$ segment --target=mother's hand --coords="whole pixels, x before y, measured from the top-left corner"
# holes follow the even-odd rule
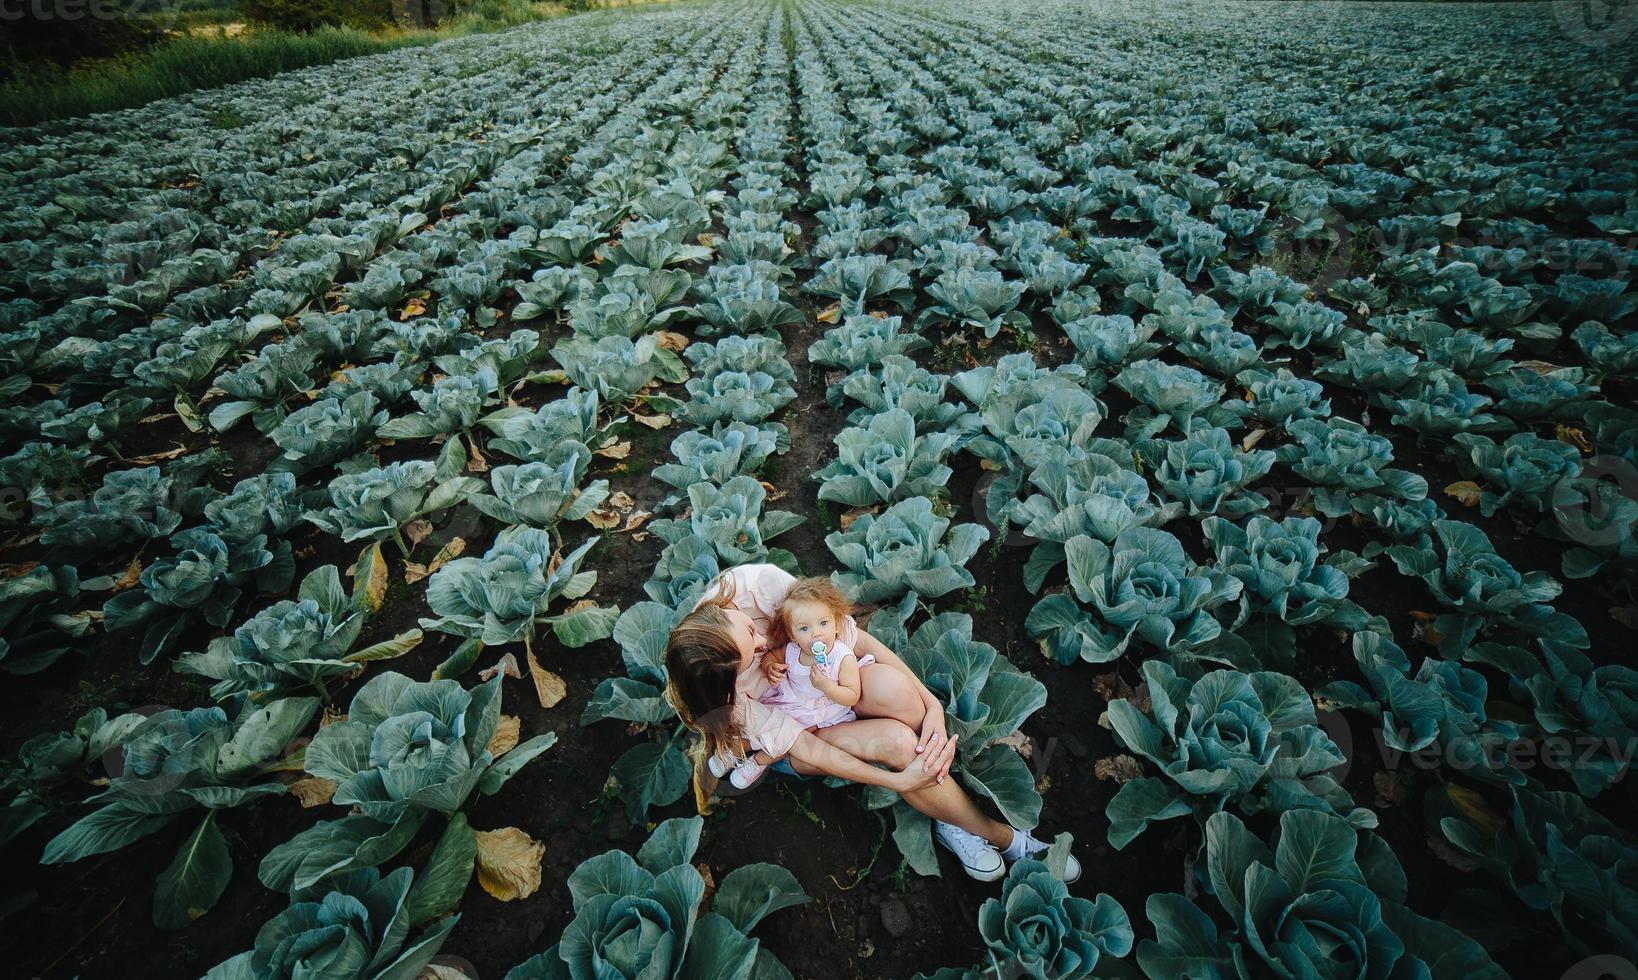
[[[912,761],[898,773],[897,785],[893,787],[901,794],[912,793],[944,782],[949,768],[953,760],[959,735],[941,740]]]
[[[933,758],[929,753],[933,750],[941,747],[948,741],[945,716],[942,706],[935,700],[925,712],[918,736],[916,749],[917,753],[924,756],[923,761],[924,768],[933,771],[932,766]],[[950,762],[948,757],[936,772],[941,779],[948,774]]]

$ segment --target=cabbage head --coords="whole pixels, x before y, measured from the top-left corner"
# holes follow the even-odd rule
[[[508,971],[506,980],[702,980],[713,977],[736,980],[789,973],[748,935],[768,914],[809,901],[792,873],[775,865],[757,862],[732,869],[717,885],[708,903],[706,881],[693,864],[704,818],[673,818],[660,823],[634,856],[616,849],[583,861],[567,878],[573,913],[557,944]]]
[[[1196,517],[1216,515],[1235,519],[1266,508],[1270,505],[1266,497],[1249,489],[1250,485],[1268,474],[1275,463],[1275,452],[1264,450],[1245,451],[1234,443],[1225,429],[1195,423],[1183,439],[1164,443],[1164,453],[1155,472],[1155,482],[1168,497],[1186,506],[1189,514]]]
[[[893,409],[872,417],[864,427],[843,429],[836,437],[837,458],[811,477],[822,481],[817,498],[854,507],[893,503],[908,497],[940,495],[952,472],[945,462],[958,437],[947,433],[918,434],[915,420],[903,409]]]
[[[502,531],[483,557],[460,557],[438,569],[427,583],[427,602],[437,619],[421,618],[421,627],[472,639],[491,646],[521,641],[530,644],[536,624],[550,624],[558,641],[567,647],[579,647],[608,636],[619,610],[591,605],[548,616],[548,607],[558,599],[579,600],[596,584],[596,571],[579,572],[580,563],[599,538],[591,538],[559,561],[555,542],[547,531],[525,526],[514,526]]]
[[[548,451],[542,461],[494,467],[489,473],[491,493],[472,493],[464,499],[485,515],[508,525],[525,525],[546,529],[555,527],[562,521],[583,520],[609,496],[608,480],[598,480],[586,485],[581,485],[592,459],[592,451],[582,443],[564,440]]]
[[[1250,832],[1238,817],[1224,812],[1206,820],[1204,866],[1215,902],[1230,925],[1220,930],[1199,900],[1166,893],[1152,895],[1145,906],[1157,938],[1139,941],[1136,961],[1149,977],[1182,978],[1181,963],[1191,964],[1190,974],[1301,977],[1356,977],[1431,976],[1502,980],[1507,976],[1476,941],[1438,920],[1424,918],[1406,907],[1406,876],[1389,845],[1371,833],[1362,833],[1344,819],[1321,810],[1300,809],[1283,812],[1272,848]]]
[[[1466,457],[1463,464],[1491,487],[1480,494],[1479,509],[1487,518],[1511,502],[1538,512],[1547,510],[1552,496],[1560,482],[1576,479],[1582,469],[1581,456],[1576,447],[1557,439],[1540,437],[1530,431],[1513,435],[1500,444],[1483,435],[1466,433],[1455,435],[1453,452]]]
[[[241,623],[230,636],[211,640],[205,651],[179,656],[175,670],[216,679],[210,694],[219,702],[246,693],[260,702],[308,686],[326,695],[328,680],[362,675],[366,664],[406,654],[421,641],[421,631],[416,628],[358,650],[353,649],[367,619],[368,604],[344,591],[336,565],[324,565],[305,576],[294,599],[280,600]]]
[[[1426,549],[1408,545],[1395,545],[1385,550],[1402,574],[1422,580],[1432,595],[1453,612],[1438,617],[1433,624],[1443,651],[1458,652],[1465,650],[1473,636],[1490,621],[1510,622],[1545,638],[1584,648],[1587,638],[1577,622],[1553,613],[1548,603],[1562,592],[1562,584],[1543,572],[1520,572],[1496,551],[1487,536],[1477,526],[1461,521],[1440,520],[1432,523],[1439,549]]]
[[[898,598],[912,590],[925,597],[935,597],[976,584],[964,566],[990,534],[986,528],[976,524],[963,524],[951,529],[949,520],[934,514],[931,502],[923,496],[900,501],[877,515],[861,515],[844,531],[832,532],[824,540],[843,568],[832,577],[853,602],[871,603]]]
[[[417,885],[425,889],[428,875],[416,883],[413,868],[402,867],[385,876],[368,867],[337,878],[334,882],[299,899],[259,928],[253,948],[217,965],[205,974],[205,980],[365,980],[371,978],[421,976],[461,917],[457,914],[437,921],[409,942],[410,930],[423,924],[425,912],[418,907]]]
[[[1335,611],[1348,594],[1349,582],[1344,571],[1320,561],[1325,548],[1319,541],[1320,522],[1313,518],[1291,516],[1277,522],[1261,515],[1253,515],[1243,527],[1219,517],[1206,517],[1201,529],[1216,555],[1216,566],[1242,582],[1241,611],[1236,628],[1252,615],[1274,617],[1292,626],[1320,621]]]
[[[1175,535],[1155,528],[1134,526],[1120,533],[1111,545],[1082,534],[1064,543],[1071,594],[1050,594],[1035,605],[1026,620],[1026,630],[1041,643],[1043,653],[1061,663],[1073,663],[1077,658],[1098,664],[1119,658],[1135,637],[1168,652],[1192,651],[1216,639],[1223,631],[1210,610],[1241,595],[1242,582],[1223,571],[1192,564]]]
[[[476,790],[492,796],[522,767],[554,744],[557,736],[550,732],[530,738],[497,758],[489,746],[500,720],[500,675],[470,690],[453,680],[418,681],[391,670],[371,678],[354,694],[345,720],[319,728],[305,754],[306,772],[337,783],[333,803],[357,807],[358,812],[376,821],[392,824],[412,809],[451,815],[462,809]]]

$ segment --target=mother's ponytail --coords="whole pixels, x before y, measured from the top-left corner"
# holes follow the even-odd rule
[[[741,734],[733,719],[736,682],[740,670],[741,654],[732,626],[724,614],[724,606],[715,602],[707,602],[683,618],[671,632],[665,650],[665,663],[668,676],[667,697],[686,726],[701,734],[706,756],[721,753],[736,756],[742,755]]]

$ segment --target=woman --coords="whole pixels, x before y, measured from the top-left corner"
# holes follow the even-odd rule
[[[1005,875],[1006,863],[1043,852],[1047,846],[1027,832],[986,816],[948,774],[958,740],[945,732],[943,707],[899,657],[847,618],[840,638],[862,658],[873,655],[875,663],[860,668],[863,695],[854,707],[859,719],[810,732],[782,712],[756,700],[778,677],[782,663],[763,668],[772,622],[795,577],[773,565],[761,564],[731,568],[670,633],[666,650],[670,698],[685,724],[703,736],[707,755],[723,751],[742,756],[748,748],[784,758],[777,766],[801,775],[827,775],[895,790],[913,807],[935,820],[935,838],[956,856],[969,876],[989,882]],[[1071,857],[1064,877],[1071,881],[1079,876],[1080,865]]]

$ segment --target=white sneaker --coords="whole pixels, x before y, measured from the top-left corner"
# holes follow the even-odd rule
[[[1001,879],[1006,874],[1006,866],[999,851],[982,838],[951,824],[935,821],[934,828],[937,842],[956,856],[964,871],[974,879],[987,882]]]
[[[1037,857],[1044,854],[1049,849],[1050,845],[1035,838],[1026,830],[1014,828],[1014,842],[1001,855],[1009,861],[1015,861]],[[1071,852],[1067,857],[1062,880],[1067,884],[1076,881],[1081,876],[1082,870],[1080,863]]]
[[[706,766],[712,777],[720,780],[726,776],[734,766],[734,760],[730,757],[720,753],[710,755],[706,762]]]
[[[740,789],[747,789],[761,777],[767,768],[767,766],[747,761],[734,767],[728,779],[731,785]]]

